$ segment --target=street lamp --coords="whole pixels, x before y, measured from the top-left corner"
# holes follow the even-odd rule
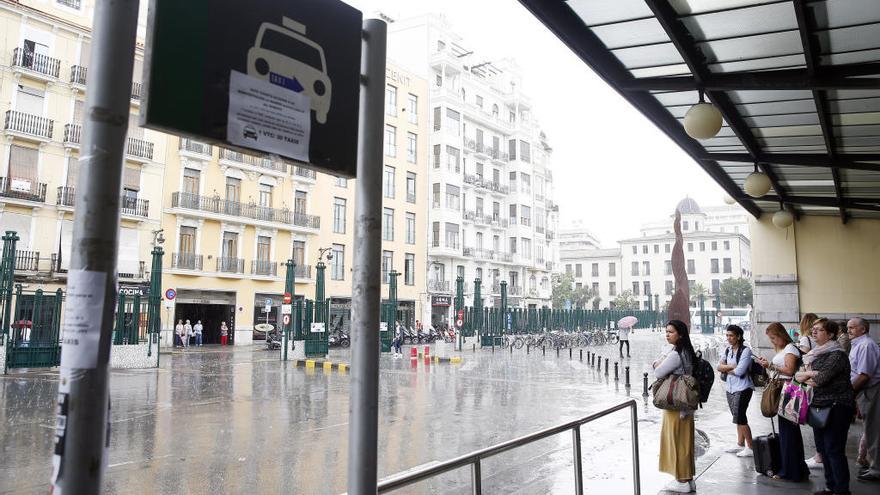
[[[325,258],[328,262],[333,260],[332,246],[327,248],[319,248],[318,251],[319,252],[318,257],[319,264]]]

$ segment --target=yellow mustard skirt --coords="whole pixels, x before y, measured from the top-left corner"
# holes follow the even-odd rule
[[[674,476],[678,480],[684,480],[693,479],[695,474],[694,443],[694,419],[692,414],[681,419],[679,411],[664,410],[660,441],[659,470]]]

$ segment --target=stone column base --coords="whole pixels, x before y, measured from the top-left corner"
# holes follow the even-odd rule
[[[305,340],[294,340],[293,343],[294,346],[293,349],[288,350],[288,359],[305,359]]]

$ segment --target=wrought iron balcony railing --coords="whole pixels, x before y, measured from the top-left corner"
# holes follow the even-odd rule
[[[0,197],[10,198],[43,203],[46,197],[47,185],[44,183],[40,183],[28,178],[4,177],[0,177]]]
[[[231,257],[218,257],[216,260],[217,272],[228,273],[244,273],[244,259]]]
[[[179,149],[187,151],[198,154],[210,156],[212,153],[213,149],[212,145],[186,138],[180,138],[180,144]]]
[[[248,218],[263,221],[280,223],[313,229],[320,229],[320,217],[292,211],[288,209],[279,209],[257,205],[252,203],[247,204],[239,202],[222,199],[218,196],[210,197],[176,191],[172,196],[172,207],[189,209],[207,212]]]
[[[146,274],[145,265],[145,261],[139,261],[138,271],[135,273],[123,272],[119,272],[118,275],[119,278],[128,279],[144,279]]]
[[[35,115],[13,110],[8,110],[5,115],[4,129],[46,139],[51,139],[53,134],[54,121],[50,119]]]
[[[75,204],[75,188],[66,186],[59,186],[57,189],[57,196],[56,205],[61,206],[73,207]]]
[[[144,140],[132,137],[127,138],[126,154],[132,157],[149,160],[153,160],[153,152],[154,144]]]
[[[59,4],[75,9],[80,9],[81,4],[81,0],[56,0],[58,4]]]
[[[509,285],[508,288],[508,294],[512,296],[522,296],[523,294],[523,287],[519,286],[515,286]]]
[[[312,279],[312,265],[296,265],[294,271],[296,278],[301,279]]]
[[[77,65],[72,65],[70,72],[70,83],[85,86],[87,79],[87,68],[83,66]]]
[[[142,92],[142,84],[139,82],[132,82],[130,98],[134,101],[139,102],[141,98]]]
[[[64,130],[64,137],[63,142],[66,144],[72,144],[79,145],[81,144],[82,130],[82,124],[70,123],[65,125]]]
[[[59,77],[61,63],[59,59],[54,58],[25,49],[25,48],[18,47],[13,50],[13,55],[12,66],[23,68],[55,78]]]
[[[278,270],[278,263],[267,260],[252,260],[251,265],[251,274],[255,275],[270,276],[277,276]]]
[[[294,171],[294,175],[300,177],[312,180],[316,180],[316,171],[297,166],[293,167]]]
[[[148,217],[149,209],[149,202],[148,200],[131,197],[127,197],[123,196],[121,199],[121,214],[144,217]]]
[[[428,285],[428,290],[436,292],[450,292],[450,282],[446,280],[429,280]]]
[[[256,156],[231,150],[226,148],[220,147],[220,159],[234,162],[284,173],[287,173],[287,164],[281,161],[276,162],[267,157]]]
[[[15,270],[20,271],[38,271],[39,265],[40,253],[34,251],[16,250],[15,255]]]
[[[194,270],[199,271],[203,270],[203,255],[192,253],[172,253],[172,268]]]

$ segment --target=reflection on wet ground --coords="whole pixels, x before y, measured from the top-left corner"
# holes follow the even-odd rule
[[[346,489],[349,375],[327,370],[295,368],[278,360],[278,353],[261,348],[207,348],[163,355],[160,370],[113,371],[111,448],[104,493],[341,493]],[[440,461],[576,418],[625,400],[628,395],[622,365],[620,382],[614,382],[613,363],[608,376],[587,364],[587,350],[598,351],[613,362],[617,351],[611,347],[584,350],[584,363],[575,349],[570,360],[567,352],[485,349],[464,353],[462,364],[425,364],[423,361],[382,357],[379,449],[380,478],[434,461]],[[1,493],[44,493],[51,470],[53,404],[57,389],[56,373],[39,371],[0,378],[0,424],[2,425]],[[568,433],[505,453],[482,464],[484,493],[572,493],[571,437]],[[632,493],[629,414],[622,412],[586,427],[582,433],[586,487],[592,493]],[[741,482],[760,491],[768,482],[757,481],[751,462],[720,454],[720,446],[734,435],[722,389],[718,384],[708,407],[698,412],[698,474],[711,466],[713,493],[744,493],[740,488],[728,490]],[[628,360],[633,384],[630,392],[638,401],[643,493],[656,493],[670,477],[656,472],[660,415],[646,401],[642,402],[642,373],[660,350],[661,333],[638,335],[633,339],[633,358]],[[463,469],[400,491],[400,493],[468,493],[469,472]],[[331,360],[350,361],[344,352],[332,351]],[[726,466],[715,476],[715,466]]]

